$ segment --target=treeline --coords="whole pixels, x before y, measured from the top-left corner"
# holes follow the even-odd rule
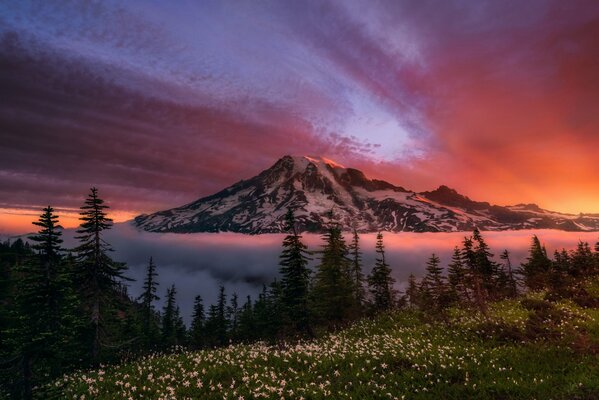
[[[405,295],[407,307],[418,308],[434,314],[456,305],[475,308],[483,314],[487,314],[487,306],[490,302],[517,297],[523,291],[545,291],[545,300],[554,301],[563,298],[570,298],[581,306],[590,307],[599,306],[598,299],[585,289],[585,280],[599,275],[599,242],[593,251],[588,243],[580,241],[576,249],[555,251],[552,258],[548,256],[547,251],[535,234],[532,239],[528,257],[521,265],[514,268],[508,250],[504,250],[496,261],[487,244],[479,231],[475,229],[472,236],[464,238],[461,248],[456,246],[446,272],[440,266],[440,260],[434,253],[426,263],[426,273],[420,281],[410,274]]]
[[[455,249],[446,271],[441,266],[441,260],[434,253],[427,262],[425,275],[419,281],[411,274],[404,294],[397,291],[386,256],[382,233],[377,234],[375,264],[365,273],[359,234],[354,230],[348,242],[344,237],[342,227],[332,219],[322,236],[323,245],[318,251],[309,251],[297,229],[292,210],[288,210],[278,278],[264,287],[256,299],[241,299],[234,293],[229,295],[221,285],[216,303],[206,307],[200,294],[195,298],[191,325],[186,328],[177,303],[177,292],[174,284],[163,290],[158,285],[159,268],[150,256],[141,295],[133,299],[127,292],[126,265],[110,258],[112,250],[104,235],[113,225],[107,214],[108,207],[93,187],[81,208],[81,224],[77,231],[78,245],[72,249],[63,248],[58,218],[51,207],[45,208],[36,225],[40,230],[28,239],[0,244],[0,375],[4,393],[16,398],[33,398],[33,389],[75,369],[113,362],[155,351],[171,351],[179,346],[198,349],[259,340],[273,341],[315,336],[321,330],[335,329],[362,317],[404,307],[421,309],[429,315],[438,316],[451,306],[473,307],[486,314],[489,302],[518,296],[521,291],[545,289],[549,298],[569,297],[584,305],[595,300],[584,291],[583,280],[599,273],[599,244],[592,251],[588,244],[580,242],[576,250],[556,252],[551,259],[537,237],[533,237],[528,259],[521,266],[513,266],[507,249],[497,261],[477,229]],[[159,311],[155,304],[163,296],[163,305]]]
[[[20,239],[0,245],[0,374],[2,385],[0,396],[9,395],[13,398],[33,398],[33,388],[75,368],[89,366],[117,359],[132,341],[130,331],[140,306],[128,297],[125,282],[129,279],[123,275],[127,265],[113,260],[110,255],[112,249],[104,239],[104,233],[111,228],[112,221],[106,214],[107,206],[98,195],[97,188],[93,188],[81,208],[80,225],[77,231],[78,246],[67,250],[62,247],[62,229],[52,207],[46,207],[35,224],[39,229],[37,234],[30,236],[27,242]]]

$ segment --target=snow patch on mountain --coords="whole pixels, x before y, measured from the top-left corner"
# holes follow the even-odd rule
[[[255,234],[283,232],[284,216],[288,208],[293,208],[301,231],[320,232],[330,223],[331,216],[346,229],[356,229],[361,232],[391,231],[436,232],[469,231],[476,227],[483,230],[502,230],[543,228],[576,231],[599,230],[599,217],[595,215],[574,215],[551,212],[530,204],[502,207],[472,200],[445,186],[430,192],[416,193],[383,181],[367,178],[361,171],[343,166],[324,157],[306,156],[284,156],[272,166],[251,179],[241,181],[217,193],[183,206],[135,218],[134,223],[140,229],[156,232],[176,232],[180,233],[229,231]]]

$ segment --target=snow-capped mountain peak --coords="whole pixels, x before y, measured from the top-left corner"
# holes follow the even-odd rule
[[[384,181],[368,178],[361,171],[343,166],[327,158],[314,156],[284,156],[271,167],[253,178],[241,181],[215,194],[177,208],[137,217],[134,222],[139,228],[150,231],[187,233],[229,231],[247,233],[267,233],[282,232],[284,225],[284,216],[288,208],[293,208],[300,230],[318,232],[329,222],[331,211],[339,223],[347,229],[355,228],[362,232],[387,231],[468,231],[476,227],[485,230],[498,230],[544,228],[571,230],[598,230],[599,218],[595,216],[560,214],[524,205],[508,207],[495,206],[485,202],[474,201],[445,186],[430,192],[416,193]]]

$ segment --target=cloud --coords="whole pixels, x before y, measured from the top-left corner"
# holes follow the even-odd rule
[[[94,4],[60,1],[43,3],[7,2],[0,6],[0,134],[0,208],[52,205],[65,208],[78,206],[88,187],[97,184],[116,210],[130,214],[169,208],[191,201],[258,173],[286,154],[319,154],[364,170],[368,175],[416,190],[428,190],[445,183],[474,198],[500,204],[531,202],[562,211],[596,211],[599,185],[593,175],[598,163],[592,150],[597,147],[598,57],[599,6],[594,1],[531,1],[517,6],[501,1],[309,2],[293,4],[267,1],[256,4],[209,2],[176,5],[160,2],[107,2]]]
[[[216,302],[219,285],[224,285],[229,296],[235,291],[242,300],[250,294],[254,299],[263,286],[278,277],[278,262],[283,236],[278,234],[256,235],[247,235],[228,233],[208,234],[163,234],[138,231],[127,223],[118,224],[107,234],[106,239],[114,247],[113,259],[128,263],[130,276],[137,280],[131,284],[130,294],[135,297],[140,294],[145,270],[149,257],[153,258],[158,267],[159,294],[164,295],[167,287],[174,283],[178,291],[178,301],[187,322],[191,316],[194,297],[200,293],[207,305]],[[433,252],[439,255],[444,266],[449,263],[454,246],[459,245],[466,233],[384,233],[384,240],[387,260],[391,267],[399,289],[403,289],[411,272],[420,278],[423,274],[426,261]],[[484,232],[484,236],[496,256],[506,248],[512,252],[512,265],[517,265],[525,259],[532,235],[537,234],[550,253],[557,249],[575,247],[579,239],[593,244],[598,238],[596,233],[567,232],[544,230],[540,231]],[[375,261],[375,234],[360,235],[365,274],[369,272]],[[322,241],[318,235],[308,234],[303,239],[312,252],[321,249]],[[73,247],[75,243],[73,230],[65,230],[65,247]],[[314,269],[318,261],[317,252],[309,266]]]

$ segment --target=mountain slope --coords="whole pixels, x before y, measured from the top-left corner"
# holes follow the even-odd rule
[[[469,231],[476,227],[482,230],[502,230],[548,228],[575,231],[599,230],[599,217],[556,213],[544,210],[535,205],[497,206],[484,202],[475,202],[444,185],[431,192],[416,193],[380,180],[369,179],[359,170],[344,167],[324,158],[301,156],[284,156],[270,168],[250,179],[241,181],[217,193],[180,207],[136,217],[133,224],[146,231],[183,233],[228,231],[254,234],[282,232],[284,224],[284,216],[288,207],[294,208],[299,228],[303,231],[319,232],[328,223],[332,211],[335,219],[348,229],[355,226],[360,232],[389,231],[438,232],[459,231]]]

